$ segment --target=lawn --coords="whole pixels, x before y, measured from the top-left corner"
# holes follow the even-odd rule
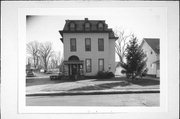
[[[159,79],[151,77],[145,77],[142,79],[135,80],[131,81],[127,81],[126,77],[118,77],[107,79],[95,79],[97,78],[92,79],[76,80],[77,81],[71,80],[50,80],[50,78],[48,77],[44,78],[32,77],[32,79],[27,79],[26,81],[26,85],[29,90],[32,89],[29,87],[34,86],[36,86],[39,91],[39,87],[44,87],[40,90],[46,91],[50,91],[48,90],[55,91],[65,91],[63,90],[70,91],[82,91],[101,90],[119,90],[123,89],[127,90],[132,89],[137,89],[141,88],[141,89],[145,88],[149,88],[153,89],[158,88],[160,83]],[[41,85],[43,86],[40,86]]]
[[[105,79],[97,79],[93,81],[95,85],[86,86],[72,89],[69,91],[76,91],[91,90],[101,90],[110,89],[118,87],[123,88],[138,88],[153,87],[158,87],[160,83],[160,81],[158,79],[149,77],[146,77],[142,79],[137,79],[132,81],[128,81],[127,82],[126,77],[117,77],[119,78]],[[95,82],[105,82],[101,84],[96,84]],[[109,83],[106,83],[107,82]]]

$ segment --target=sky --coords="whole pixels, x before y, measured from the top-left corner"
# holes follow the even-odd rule
[[[135,34],[135,35],[139,40],[140,41],[144,38],[160,38],[161,40],[162,32],[162,9],[158,8],[147,8],[141,7],[135,8],[130,8],[100,8],[88,9],[90,8],[76,9],[70,9],[66,8],[66,12],[62,12],[62,14],[58,15],[38,15],[34,16],[34,15],[27,17],[26,22],[26,41],[27,43],[31,41],[46,42],[52,42],[54,52],[63,52],[63,44],[60,40],[61,36],[58,31],[63,29],[63,28],[65,24],[65,20],[69,19],[70,20],[84,20],[82,19],[87,18],[90,20],[105,20],[108,25],[108,27],[114,29],[125,30],[126,35],[127,34],[131,32]],[[116,62],[118,59],[116,55],[116,57]]]

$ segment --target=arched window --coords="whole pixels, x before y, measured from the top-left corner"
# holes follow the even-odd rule
[[[75,23],[70,23],[70,30],[73,31],[75,30]]]
[[[98,29],[101,30],[103,30],[103,23],[99,23],[98,25]]]
[[[85,23],[85,31],[89,31],[90,29],[90,23]]]

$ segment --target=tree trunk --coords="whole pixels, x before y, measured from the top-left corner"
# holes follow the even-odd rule
[[[36,70],[36,62],[35,55],[33,59],[34,61],[34,67]]]

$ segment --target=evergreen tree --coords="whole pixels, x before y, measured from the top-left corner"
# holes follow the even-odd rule
[[[132,35],[132,39],[129,42],[129,43],[126,48],[125,59],[126,57],[126,63],[122,63],[120,64],[123,69],[125,69],[121,72],[124,73],[125,73],[128,79],[131,78],[129,79],[134,79],[138,76],[142,77],[147,71],[146,64],[146,55],[138,44],[137,42],[137,38],[133,36]]]

